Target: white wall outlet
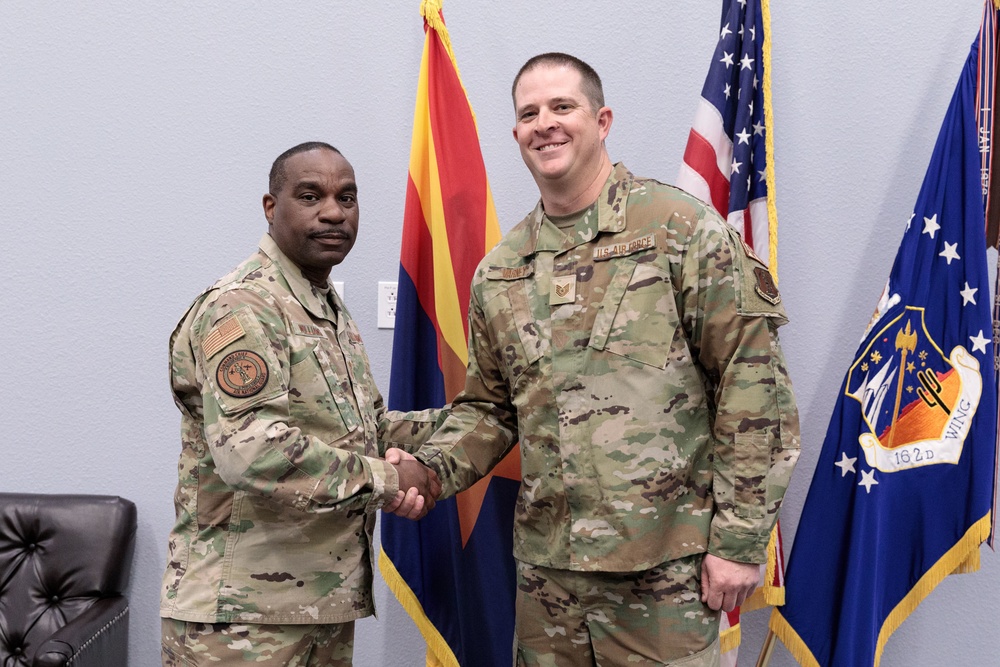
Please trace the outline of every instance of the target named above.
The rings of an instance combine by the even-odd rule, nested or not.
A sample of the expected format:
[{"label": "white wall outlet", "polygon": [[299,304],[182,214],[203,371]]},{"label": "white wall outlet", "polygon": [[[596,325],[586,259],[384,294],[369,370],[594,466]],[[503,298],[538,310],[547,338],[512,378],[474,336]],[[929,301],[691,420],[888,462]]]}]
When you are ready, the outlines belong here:
[{"label": "white wall outlet", "polygon": [[378,284],[378,295],[377,324],[378,328],[394,328],[397,302],[397,282],[380,281]]},{"label": "white wall outlet", "polygon": [[345,286],[343,281],[332,281],[332,285],[334,289],[337,293],[340,296],[341,300],[345,300]]}]

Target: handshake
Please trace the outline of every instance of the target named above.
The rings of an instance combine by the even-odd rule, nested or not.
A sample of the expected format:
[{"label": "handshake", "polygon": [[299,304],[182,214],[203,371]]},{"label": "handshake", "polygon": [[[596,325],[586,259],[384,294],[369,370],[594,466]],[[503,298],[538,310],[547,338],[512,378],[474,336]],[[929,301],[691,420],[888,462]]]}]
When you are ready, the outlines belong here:
[{"label": "handshake", "polygon": [[421,519],[434,507],[436,499],[440,496],[442,488],[436,473],[424,465],[412,455],[398,448],[390,448],[385,455],[385,461],[394,466],[398,474],[398,490],[395,498],[383,506],[382,511],[413,520]]}]

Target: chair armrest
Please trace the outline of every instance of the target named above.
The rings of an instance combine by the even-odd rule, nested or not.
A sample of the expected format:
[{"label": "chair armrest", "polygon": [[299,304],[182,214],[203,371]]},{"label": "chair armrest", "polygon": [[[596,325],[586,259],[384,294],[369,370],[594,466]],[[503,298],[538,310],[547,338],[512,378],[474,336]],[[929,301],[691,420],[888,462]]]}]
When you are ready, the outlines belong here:
[{"label": "chair armrest", "polygon": [[91,607],[53,634],[39,646],[32,663],[34,667],[60,667],[66,665],[77,667],[127,667],[128,631],[128,599],[120,596],[99,600]]}]

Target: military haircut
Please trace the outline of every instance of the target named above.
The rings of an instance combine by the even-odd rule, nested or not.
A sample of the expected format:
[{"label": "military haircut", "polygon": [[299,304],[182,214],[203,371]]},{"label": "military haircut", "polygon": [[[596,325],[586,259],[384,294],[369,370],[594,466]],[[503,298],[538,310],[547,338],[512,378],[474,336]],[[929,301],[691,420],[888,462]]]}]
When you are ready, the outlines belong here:
[{"label": "military haircut", "polygon": [[559,52],[549,52],[533,56],[520,68],[512,84],[511,92],[516,108],[516,87],[521,77],[527,72],[541,66],[567,66],[580,73],[582,80],[582,90],[592,107],[592,111],[596,113],[605,103],[602,82],[596,71],[589,64],[574,56]]},{"label": "military haircut", "polygon": [[285,151],[276,158],[273,163],[269,173],[269,185],[268,190],[271,195],[277,195],[283,187],[287,177],[284,167],[287,159],[297,154],[319,149],[324,149],[342,155],[338,149],[328,143],[319,141],[309,141],[297,145]]}]

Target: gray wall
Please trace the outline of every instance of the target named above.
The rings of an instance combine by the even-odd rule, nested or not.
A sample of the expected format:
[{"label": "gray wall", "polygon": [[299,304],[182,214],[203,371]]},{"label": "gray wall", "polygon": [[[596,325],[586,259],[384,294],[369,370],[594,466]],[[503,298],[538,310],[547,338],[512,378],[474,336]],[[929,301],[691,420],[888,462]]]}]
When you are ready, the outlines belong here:
[{"label": "gray wall", "polygon": [[[360,322],[380,386],[387,393],[392,331],[376,329],[376,282],[396,278],[414,96],[423,39],[417,2],[198,2],[6,0],[0,4],[0,128],[3,312],[0,340],[0,418],[5,490],[122,494],[139,505],[139,530],[132,588],[132,665],[158,664],[158,598],[178,449],[178,415],[167,388],[166,337],[194,295],[250,252],[266,226],[259,206],[270,162],[280,151],[305,139],[325,139],[340,147],[356,167],[363,211],[360,241],[333,279],[346,281],[346,300]],[[773,2],[775,134],[781,287],[792,322],[782,334],[801,409],[804,451],[783,515],[790,544],[840,382],[886,278],[946,107],[979,21],[979,1],[842,2]],[[585,58],[602,74],[615,118],[608,149],[638,174],[674,179],[718,29],[718,0],[660,3],[449,0],[445,8],[463,79],[478,119],[483,152],[504,231],[533,206],[537,193],[511,138],[510,80],[524,59],[544,50],[565,50]],[[882,666],[998,665],[993,602],[1000,590],[996,555],[985,551],[983,572],[946,580],[890,640]],[[412,624],[379,580],[380,619],[359,623],[357,665],[421,665],[422,644]],[[746,651],[755,655],[764,635],[765,613],[746,618]],[[771,665],[793,664],[781,648]]]}]

